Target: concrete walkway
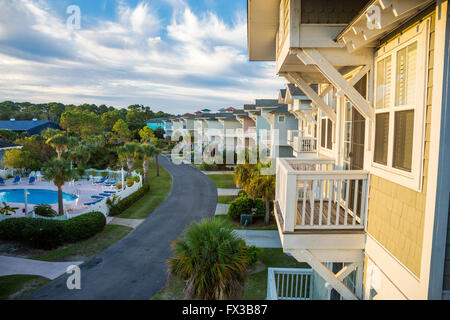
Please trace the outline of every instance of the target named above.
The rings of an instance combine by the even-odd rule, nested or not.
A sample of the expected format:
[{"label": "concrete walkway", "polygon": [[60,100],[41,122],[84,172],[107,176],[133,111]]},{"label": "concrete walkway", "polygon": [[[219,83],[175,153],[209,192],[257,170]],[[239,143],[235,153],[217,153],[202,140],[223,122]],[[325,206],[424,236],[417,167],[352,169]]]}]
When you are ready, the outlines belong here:
[{"label": "concrete walkway", "polygon": [[27,259],[18,258],[5,256],[0,256],[0,276],[19,275],[35,275],[44,277],[53,280],[66,273],[68,267],[72,265],[79,265],[83,262],[49,262]]},{"label": "concrete walkway", "polygon": [[119,225],[134,228],[132,229],[136,229],[140,224],[144,222],[145,219],[129,219],[117,218],[113,218],[109,224],[115,225]]},{"label": "concrete walkway", "polygon": [[219,196],[237,196],[239,192],[242,189],[231,189],[217,188],[218,197]]},{"label": "concrete walkway", "polygon": [[147,300],[156,294],[167,283],[167,260],[172,256],[171,243],[179,237],[187,226],[194,221],[198,221],[206,217],[212,217],[217,203],[217,192],[214,183],[206,176],[199,171],[187,165],[174,165],[162,155],[159,162],[172,176],[173,186],[168,198],[132,232],[124,238],[90,260],[81,265],[81,290],[67,290],[66,282],[69,275],[64,275],[31,293],[26,299],[75,300],[95,300],[99,299],[114,300]]},{"label": "concrete walkway", "polygon": [[229,205],[230,204],[224,204],[218,203],[216,208],[215,215],[226,215],[228,211]]},{"label": "concrete walkway", "polygon": [[236,233],[246,241],[247,245],[253,245],[257,247],[264,248],[282,248],[281,242],[278,231],[274,230],[235,230],[234,232]]},{"label": "concrete walkway", "polygon": [[231,175],[235,172],[233,171],[201,171],[203,174],[208,175],[225,174],[231,174]]}]

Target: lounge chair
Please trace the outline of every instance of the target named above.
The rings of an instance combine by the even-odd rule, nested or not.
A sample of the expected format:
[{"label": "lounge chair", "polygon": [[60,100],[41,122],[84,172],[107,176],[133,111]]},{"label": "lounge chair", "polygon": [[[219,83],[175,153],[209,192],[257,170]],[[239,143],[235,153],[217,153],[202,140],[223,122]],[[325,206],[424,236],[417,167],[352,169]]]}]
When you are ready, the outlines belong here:
[{"label": "lounge chair", "polygon": [[91,198],[96,199],[104,199],[104,196],[100,196],[94,195],[92,196],[91,197]]},{"label": "lounge chair", "polygon": [[21,181],[21,180],[20,176],[16,176],[13,181],[12,183],[15,185],[18,185]]},{"label": "lounge chair", "polygon": [[96,201],[87,203],[84,203],[84,206],[91,206],[96,204],[100,202],[102,200],[100,200]]},{"label": "lounge chair", "polygon": [[115,194],[118,192],[116,191],[105,191],[102,193],[107,194]]},{"label": "lounge chair", "polygon": [[112,196],[112,194],[102,193],[99,194],[99,195],[104,197],[108,197]]},{"label": "lounge chair", "polygon": [[34,176],[30,176],[29,179],[28,183],[29,185],[33,185],[36,184],[36,177]]},{"label": "lounge chair", "polygon": [[105,177],[100,180],[101,181],[94,182],[94,184],[101,184],[105,183],[108,179],[110,177]]},{"label": "lounge chair", "polygon": [[1,176],[0,178],[0,186],[5,186],[6,185],[4,180]]}]

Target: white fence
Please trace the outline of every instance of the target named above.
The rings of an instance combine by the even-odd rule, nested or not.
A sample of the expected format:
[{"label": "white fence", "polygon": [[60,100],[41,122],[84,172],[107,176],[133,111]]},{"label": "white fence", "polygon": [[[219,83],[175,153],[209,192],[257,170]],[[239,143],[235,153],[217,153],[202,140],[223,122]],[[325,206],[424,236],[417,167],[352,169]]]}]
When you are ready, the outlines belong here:
[{"label": "white fence", "polygon": [[313,284],[313,269],[287,268],[268,268],[267,298],[267,300],[312,300]]}]

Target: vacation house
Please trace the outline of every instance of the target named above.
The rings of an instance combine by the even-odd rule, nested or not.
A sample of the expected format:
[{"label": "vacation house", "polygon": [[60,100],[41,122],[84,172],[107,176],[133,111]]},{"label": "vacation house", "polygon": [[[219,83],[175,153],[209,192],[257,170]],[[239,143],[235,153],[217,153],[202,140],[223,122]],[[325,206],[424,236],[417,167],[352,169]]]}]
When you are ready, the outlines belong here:
[{"label": "vacation house", "polygon": [[[303,157],[305,143],[295,150],[297,158],[278,158],[275,215],[284,251],[290,253],[299,261],[308,263],[313,270],[269,270],[268,299],[435,299],[450,298],[450,242],[447,237],[449,209],[449,155],[448,102],[449,44],[448,1],[390,0],[345,0],[337,1],[315,0],[248,0],[248,50],[251,61],[276,61],[276,73],[298,88],[298,92],[280,92],[279,101],[288,104],[289,111],[302,123],[295,137],[315,137],[317,153],[313,156]],[[302,132],[306,126],[315,132]]]}]

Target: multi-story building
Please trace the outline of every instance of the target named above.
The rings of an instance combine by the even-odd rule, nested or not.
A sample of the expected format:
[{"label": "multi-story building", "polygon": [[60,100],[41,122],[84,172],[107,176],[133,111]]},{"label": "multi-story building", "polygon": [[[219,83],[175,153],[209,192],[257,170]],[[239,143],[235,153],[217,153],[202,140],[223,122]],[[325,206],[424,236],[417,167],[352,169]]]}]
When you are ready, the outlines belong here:
[{"label": "multi-story building", "polygon": [[[344,0],[338,1],[314,0],[248,0],[248,36],[249,56],[252,61],[276,61],[276,73],[300,89],[303,97],[296,93],[287,99],[289,89],[280,93],[280,99],[289,105],[289,111],[307,126],[315,129],[309,136],[317,138],[317,156],[301,157],[302,149],[297,150],[298,158],[278,158],[275,215],[284,251],[311,266],[312,271],[269,271],[268,298],[367,299],[440,299],[450,297],[450,245],[448,230],[450,178],[448,165],[449,157],[448,101],[449,47],[448,1],[390,0]],[[295,280],[301,279],[304,287],[291,287]]]}]

